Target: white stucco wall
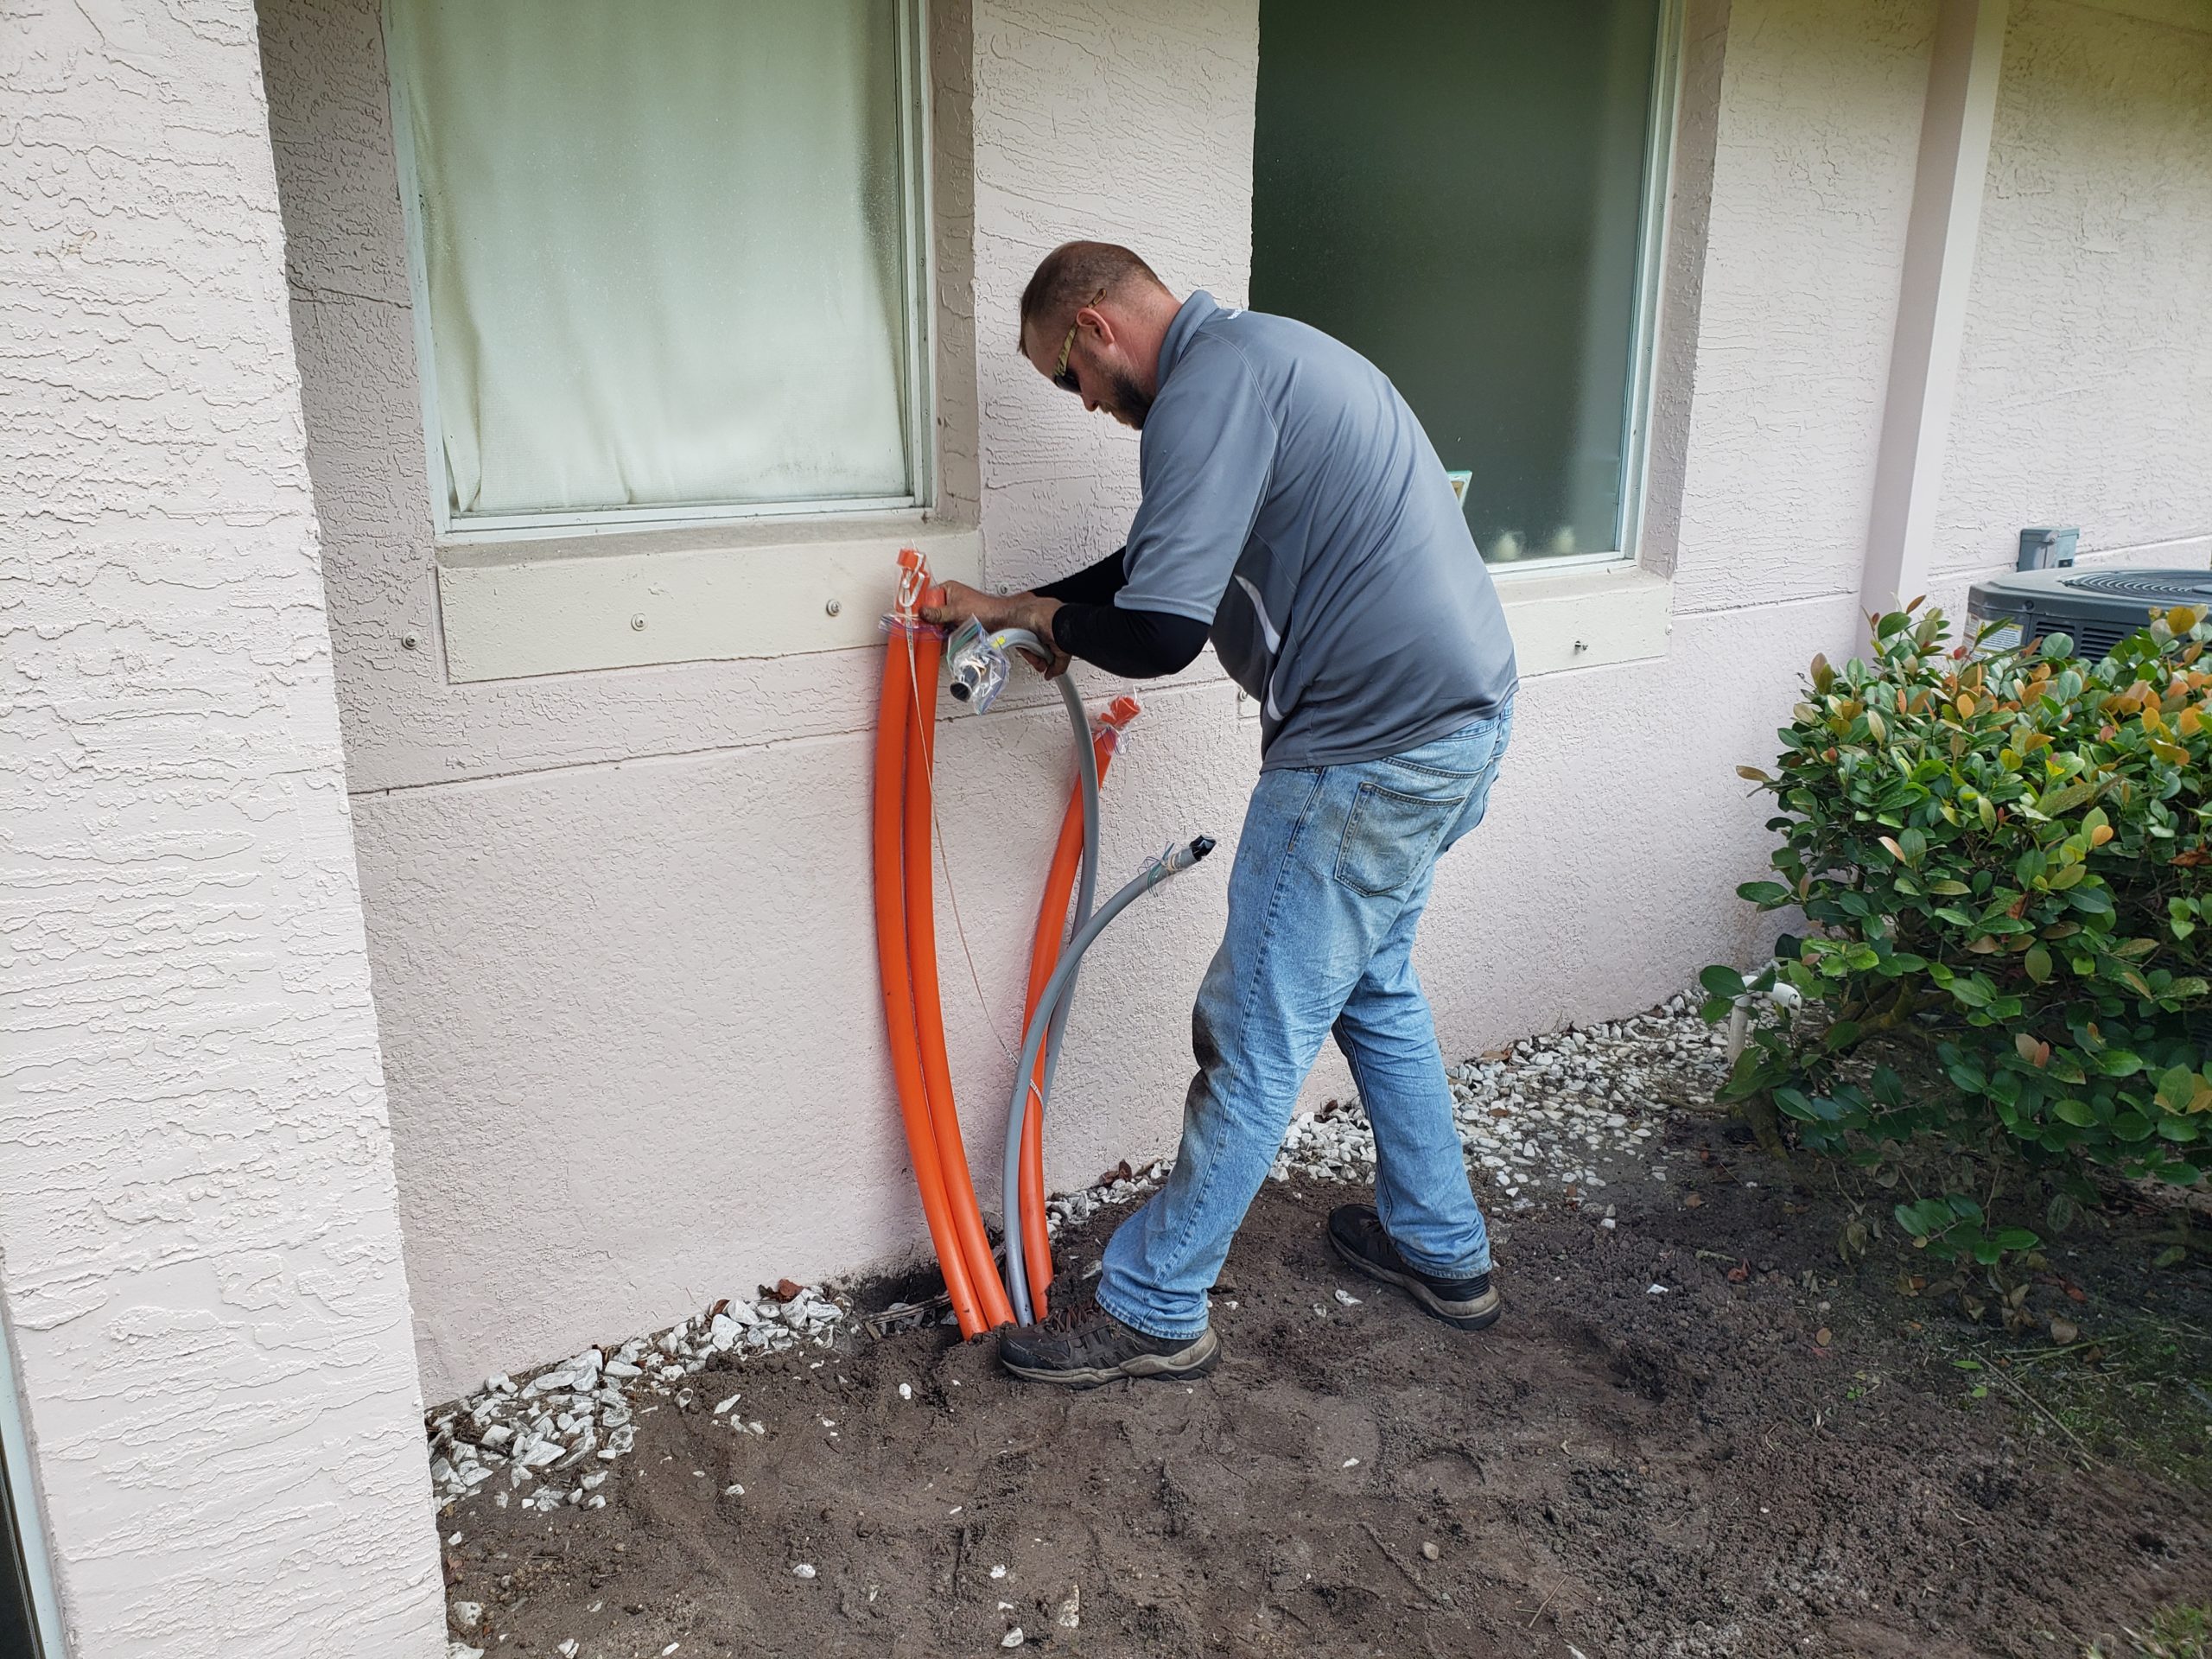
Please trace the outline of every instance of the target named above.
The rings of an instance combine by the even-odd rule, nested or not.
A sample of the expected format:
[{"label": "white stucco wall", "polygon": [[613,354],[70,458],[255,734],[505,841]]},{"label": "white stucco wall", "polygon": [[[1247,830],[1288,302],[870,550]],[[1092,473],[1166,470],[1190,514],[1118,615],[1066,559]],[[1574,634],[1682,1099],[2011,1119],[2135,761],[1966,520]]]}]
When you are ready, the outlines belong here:
[{"label": "white stucco wall", "polygon": [[[880,1041],[866,829],[879,653],[870,650],[456,685],[442,676],[404,259],[375,0],[273,0],[263,27],[316,499],[325,528],[334,637],[426,1389],[435,1398],[501,1366],[674,1319],[711,1296],[783,1274],[818,1275],[907,1253],[924,1236]],[[963,278],[968,247],[993,248],[1020,189],[1025,156],[1001,103],[1042,98],[1008,52],[1092,52],[1132,99],[1149,76],[1188,60],[1147,107],[1171,146],[1213,159],[1208,187],[1152,200],[1128,136],[1125,224],[1148,219],[1202,279],[1241,295],[1247,263],[1253,13],[1249,4],[1200,28],[1163,3],[1117,38],[1094,18],[1079,49],[985,7],[937,4],[941,365],[954,463],[976,428],[977,353],[964,320],[981,317],[993,578],[1088,555],[1134,502],[1134,448],[1083,429],[1071,460],[1022,430],[1039,417],[1076,429],[1008,374],[1011,307],[1034,257]],[[949,724],[940,761],[950,887],[939,897],[948,1024],[977,1168],[992,1166],[1038,884],[1065,789],[1065,715],[1025,690],[983,721]],[[1219,880],[1185,882],[1104,945],[1071,1040],[1051,1147],[1052,1179],[1065,1185],[1169,1138],[1187,1071],[1188,1001],[1221,925]],[[1109,870],[1128,870],[1183,827],[1232,832],[1256,759],[1256,728],[1238,719],[1225,681],[1193,673],[1179,689],[1147,689],[1147,713],[1109,788]],[[1036,499],[1097,522],[998,529],[999,499],[1028,467],[1044,481]],[[1102,89],[1083,128],[1125,118]]]},{"label": "white stucco wall", "polygon": [[[404,270],[374,0],[267,0],[264,21],[313,474],[325,537],[338,677],[426,1386],[435,1397],[482,1374],[670,1320],[733,1287],[853,1268],[913,1248],[922,1236],[879,1039],[865,830],[876,654],[849,652],[455,685],[442,676]],[[1934,15],[1933,0],[1693,0],[1675,184],[1644,566],[1673,575],[1673,637],[1653,660],[1531,678],[1491,822],[1443,867],[1420,957],[1446,1049],[1463,1053],[1566,1020],[1624,1013],[1678,988],[1703,962],[1751,957],[1769,931],[1730,895],[1765,868],[1764,811],[1732,768],[1768,756],[1799,664],[1850,646]],[[1045,387],[1011,353],[1014,303],[1038,254],[1079,233],[1129,240],[1173,283],[1242,299],[1247,285],[1255,0],[984,0],[939,6],[938,187],[957,328],[942,365],[955,448],[968,431],[991,577],[1017,584],[1096,556],[1120,539],[1136,495],[1134,441]],[[946,725],[940,765],[950,887],[938,899],[950,1035],[978,1168],[993,1166],[1033,904],[1065,766],[1059,713],[1023,687],[1013,708]],[[1220,861],[1133,912],[1092,958],[1047,1142],[1056,1185],[1170,1147],[1188,1072],[1187,1006],[1221,922]],[[1109,871],[1198,828],[1232,838],[1256,760],[1256,730],[1208,658],[1173,682],[1141,689],[1148,710],[1108,788]]]},{"label": "white stucco wall", "polygon": [[1942,596],[1961,595],[1972,577],[2013,568],[2020,529],[2040,524],[2079,525],[2084,556],[2137,564],[2205,565],[2212,555],[2212,4],[2198,0],[2132,9],[2075,0],[2013,0],[1937,532],[1932,587]]},{"label": "white stucco wall", "polygon": [[1874,0],[1843,7],[1807,0],[1735,0],[1730,10],[1705,272],[1676,598],[1678,612],[1723,613],[1781,601],[1856,596],[1875,468],[1935,16],[1934,0]]},{"label": "white stucco wall", "polygon": [[35,1467],[13,1472],[40,1496],[73,1659],[288,1659],[301,1654],[424,1659],[442,1651],[442,1593],[422,1443],[387,1124],[349,825],[253,15],[243,0],[171,5],[14,7],[0,31],[0,265],[10,298],[0,357],[0,1309],[13,1338]]}]

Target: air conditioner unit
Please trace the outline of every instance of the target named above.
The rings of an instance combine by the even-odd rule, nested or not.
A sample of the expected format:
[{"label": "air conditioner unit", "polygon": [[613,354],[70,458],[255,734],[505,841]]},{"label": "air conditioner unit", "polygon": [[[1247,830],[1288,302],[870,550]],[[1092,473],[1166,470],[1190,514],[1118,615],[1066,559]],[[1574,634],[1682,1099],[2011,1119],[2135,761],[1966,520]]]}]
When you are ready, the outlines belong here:
[{"label": "air conditioner unit", "polygon": [[2147,625],[2152,613],[2183,605],[2212,613],[2212,571],[2202,569],[2050,569],[2006,574],[1973,584],[1967,602],[1968,639],[1986,627],[1991,630],[1981,642],[1984,650],[2006,649],[2058,632],[2070,636],[2080,656],[2093,661],[2102,658],[2123,639]]}]

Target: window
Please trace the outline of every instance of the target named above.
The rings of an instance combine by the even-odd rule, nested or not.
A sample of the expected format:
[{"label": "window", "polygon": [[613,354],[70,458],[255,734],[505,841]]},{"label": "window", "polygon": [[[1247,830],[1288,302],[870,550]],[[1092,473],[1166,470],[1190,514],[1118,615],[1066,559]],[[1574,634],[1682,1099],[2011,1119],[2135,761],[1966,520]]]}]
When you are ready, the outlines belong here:
[{"label": "window", "polygon": [[410,245],[432,493],[441,533],[539,531],[781,512],[878,509],[927,503],[931,447],[921,46],[915,0],[387,0],[386,32]]},{"label": "window", "polygon": [[1663,161],[1671,120],[1673,7],[1657,0],[1410,0],[1383,9],[1345,8],[1332,0],[1262,0],[1255,175],[1253,304],[1303,319],[1352,345],[1388,372],[1423,423],[1447,470],[1469,474],[1462,504],[1479,548],[1490,561],[1624,556],[1633,548]]},{"label": "window", "polygon": [[0,1655],[8,1659],[37,1659],[50,1653],[58,1659],[60,1626],[53,1578],[39,1522],[24,1423],[21,1414],[16,1376],[4,1323],[0,1323]]},{"label": "window", "polygon": [[28,1567],[10,1501],[10,1484],[4,1459],[0,1459],[0,1655],[32,1656],[40,1654],[33,1614]]}]

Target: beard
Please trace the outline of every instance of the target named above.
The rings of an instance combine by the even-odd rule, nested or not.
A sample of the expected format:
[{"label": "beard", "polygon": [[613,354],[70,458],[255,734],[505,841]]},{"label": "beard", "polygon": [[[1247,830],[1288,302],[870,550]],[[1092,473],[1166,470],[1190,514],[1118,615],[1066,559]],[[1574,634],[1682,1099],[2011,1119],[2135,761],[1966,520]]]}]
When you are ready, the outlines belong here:
[{"label": "beard", "polygon": [[1101,403],[1112,417],[1134,429],[1141,430],[1154,401],[1129,375],[1115,372],[1109,376],[1109,396]]}]

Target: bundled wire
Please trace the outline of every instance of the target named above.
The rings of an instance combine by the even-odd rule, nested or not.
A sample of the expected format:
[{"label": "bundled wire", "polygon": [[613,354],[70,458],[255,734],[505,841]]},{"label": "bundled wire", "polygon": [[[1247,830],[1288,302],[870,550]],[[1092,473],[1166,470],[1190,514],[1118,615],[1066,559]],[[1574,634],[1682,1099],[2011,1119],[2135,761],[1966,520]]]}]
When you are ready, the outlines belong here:
[{"label": "bundled wire", "polygon": [[889,1044],[903,1126],[931,1237],[963,1335],[972,1336],[1013,1319],[976,1203],[963,1145],[944,1046],[935,949],[934,896],[930,859],[934,713],[943,634],[919,621],[918,607],[933,596],[921,555],[906,549],[886,652],[874,783],[873,849],[879,962]]},{"label": "bundled wire", "polygon": [[[945,636],[920,620],[920,607],[939,601],[921,555],[903,549],[896,603],[889,618],[874,784],[874,909],[887,1033],[901,1117],[930,1234],[964,1338],[1005,1323],[1043,1319],[1052,1273],[1043,1183],[1042,1128],[1081,954],[1110,919],[1136,897],[1205,856],[1214,843],[1204,836],[1160,855],[1094,914],[1098,848],[1098,785],[1138,706],[1133,698],[1117,697],[1093,732],[1070,679],[1058,682],[1075,734],[1079,773],[1065,815],[1036,924],[1024,1016],[1024,1041],[1007,1125],[1001,1187],[1007,1273],[1002,1284],[966,1161],[945,1047],[936,949],[931,859],[935,704]],[[1013,629],[986,636],[971,624],[955,637],[954,696],[986,709],[1005,683],[1008,652],[1043,648],[1032,634]]]}]

